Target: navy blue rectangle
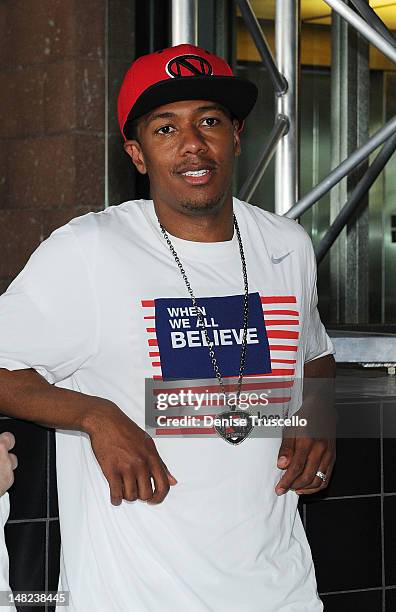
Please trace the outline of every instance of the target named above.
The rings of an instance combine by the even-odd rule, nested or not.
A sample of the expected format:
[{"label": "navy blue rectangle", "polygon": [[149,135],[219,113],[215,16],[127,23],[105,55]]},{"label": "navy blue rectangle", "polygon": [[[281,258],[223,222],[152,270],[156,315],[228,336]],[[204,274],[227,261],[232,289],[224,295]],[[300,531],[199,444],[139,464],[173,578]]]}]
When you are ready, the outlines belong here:
[{"label": "navy blue rectangle", "polygon": [[[179,379],[214,378],[214,371],[202,325],[190,298],[157,298],[155,302],[156,331],[161,363],[162,375],[163,380]],[[210,340],[214,345],[215,355],[222,377],[238,376],[243,336],[243,295],[216,297],[202,297],[196,301]],[[260,297],[258,293],[250,293],[249,298],[249,311],[246,360],[244,374],[253,375],[271,373],[271,366],[269,348]]]}]

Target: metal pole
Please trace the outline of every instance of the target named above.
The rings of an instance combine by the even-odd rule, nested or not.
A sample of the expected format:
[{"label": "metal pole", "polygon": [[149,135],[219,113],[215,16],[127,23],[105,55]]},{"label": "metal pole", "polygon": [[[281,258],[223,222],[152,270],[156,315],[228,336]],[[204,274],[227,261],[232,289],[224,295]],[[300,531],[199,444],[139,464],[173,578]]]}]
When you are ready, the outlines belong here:
[{"label": "metal pole", "polygon": [[335,185],[366,158],[396,131],[396,115],[379,130],[363,145],[355,151],[337,167],[324,179],[289,210],[285,214],[285,216],[294,219],[299,217],[314,204]]},{"label": "metal pole", "polygon": [[185,43],[197,45],[198,39],[198,0],[172,0],[172,46],[174,46]]},{"label": "metal pole", "polygon": [[372,44],[376,47],[393,62],[396,63],[396,49],[381,35],[354,11],[341,0],[323,0],[334,10]]},{"label": "metal pole", "polygon": [[245,23],[253,39],[259,53],[268,71],[274,86],[275,92],[277,95],[281,95],[287,90],[288,84],[284,76],[280,73],[276,64],[270,48],[267,42],[261,27],[254,13],[249,0],[236,0]]},{"label": "metal pole", "polygon": [[360,14],[366,21],[370,25],[384,38],[396,49],[396,41],[391,31],[387,27],[374,10],[368,3],[367,5],[367,0],[350,0]]},{"label": "metal pole", "polygon": [[251,172],[242,186],[238,195],[239,199],[249,202],[253,195],[264,173],[274,154],[280,138],[286,133],[289,127],[289,123],[288,118],[282,115],[279,115],[273,128],[266,144],[255,167]]},{"label": "metal pole", "polygon": [[396,148],[396,133],[386,142],[380,152],[365,173],[354,189],[349,199],[343,207],[326,233],[319,246],[316,255],[318,263],[322,260],[343,229],[348,223],[358,207],[362,199],[367,193],[393,154]]},{"label": "metal pole", "polygon": [[298,111],[299,65],[299,0],[276,0],[276,18],[275,22],[276,36],[276,55],[278,68],[287,80],[288,88],[285,94],[277,99],[276,115],[285,115],[289,120],[290,127],[288,132],[280,141],[276,151],[275,172],[275,213],[284,214],[293,206],[298,199],[299,189],[299,128]]}]

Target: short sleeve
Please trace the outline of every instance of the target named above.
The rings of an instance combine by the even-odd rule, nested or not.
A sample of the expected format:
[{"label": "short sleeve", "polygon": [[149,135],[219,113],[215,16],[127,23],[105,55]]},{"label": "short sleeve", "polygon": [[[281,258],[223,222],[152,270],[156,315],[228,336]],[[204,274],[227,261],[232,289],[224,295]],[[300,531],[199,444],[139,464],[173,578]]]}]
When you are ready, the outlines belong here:
[{"label": "short sleeve", "polygon": [[307,316],[308,320],[305,330],[304,347],[305,345],[304,356],[305,363],[321,357],[335,353],[333,345],[320,318],[318,310],[317,281],[317,269],[315,256],[310,238],[307,235],[308,243],[308,258],[310,273],[309,272],[310,279],[308,289],[307,303],[309,304]]},{"label": "short sleeve", "polygon": [[37,248],[22,271],[11,284],[6,292],[0,296],[0,368],[11,370],[32,368],[39,372],[49,383],[55,383],[69,377],[88,360],[95,351],[97,322],[96,311],[97,307],[88,262],[69,224],[56,231]]}]

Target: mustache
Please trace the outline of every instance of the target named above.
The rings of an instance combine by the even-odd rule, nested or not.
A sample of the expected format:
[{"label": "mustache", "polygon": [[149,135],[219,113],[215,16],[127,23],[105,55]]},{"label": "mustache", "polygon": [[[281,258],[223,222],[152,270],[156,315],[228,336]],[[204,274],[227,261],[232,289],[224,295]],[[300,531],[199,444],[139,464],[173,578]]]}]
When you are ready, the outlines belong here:
[{"label": "mustache", "polygon": [[194,160],[196,161],[184,162],[184,163],[174,167],[172,173],[175,174],[180,174],[184,172],[196,170],[200,169],[204,169],[215,170],[217,165],[213,160],[207,159]]}]

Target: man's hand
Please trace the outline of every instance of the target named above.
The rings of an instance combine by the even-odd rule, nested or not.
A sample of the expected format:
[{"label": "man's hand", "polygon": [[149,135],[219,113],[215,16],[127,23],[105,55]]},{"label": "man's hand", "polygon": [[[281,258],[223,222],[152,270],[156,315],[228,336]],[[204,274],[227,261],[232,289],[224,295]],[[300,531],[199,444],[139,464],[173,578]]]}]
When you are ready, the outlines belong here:
[{"label": "man's hand", "polygon": [[166,496],[171,486],[178,482],[168,470],[158,453],[152,438],[131,420],[112,402],[108,400],[51,385],[33,369],[10,371],[0,368],[0,402],[1,412],[6,415],[35,422],[45,427],[85,432],[89,435],[93,451],[109,484],[111,501],[115,505],[119,505],[123,499],[130,501],[138,499],[155,504],[160,503]]},{"label": "man's hand", "polygon": [[95,408],[85,420],[84,430],[90,435],[92,449],[109,484],[111,503],[118,506],[123,500],[134,501],[138,499],[153,504],[157,504],[163,501],[172,486],[178,483],[158,454],[153,439],[114,404],[105,400],[99,400]]},{"label": "man's hand", "polygon": [[[283,440],[279,451],[277,466],[286,471],[274,489],[279,496],[291,489],[298,494],[310,494],[315,493],[327,487],[331,476],[336,456],[336,446],[335,441],[336,429],[335,394],[334,379],[336,371],[336,364],[332,355],[327,355],[304,364],[304,373],[303,402],[297,413],[301,418],[305,418],[308,427],[288,427],[283,430]],[[326,482],[315,474],[319,471],[326,475]]]},{"label": "man's hand", "polygon": [[5,432],[0,435],[0,497],[10,488],[14,481],[14,471],[18,464],[17,458],[14,454],[8,452],[15,446],[15,439],[12,433],[9,432]]},{"label": "man's hand", "polygon": [[[323,489],[328,485],[335,461],[335,439],[319,439],[299,437],[283,438],[278,457],[278,467],[286,470],[276,487],[275,491],[279,496],[291,489],[298,494],[310,494],[315,493]],[[316,475],[317,470],[323,472],[326,476],[326,482]]]}]

